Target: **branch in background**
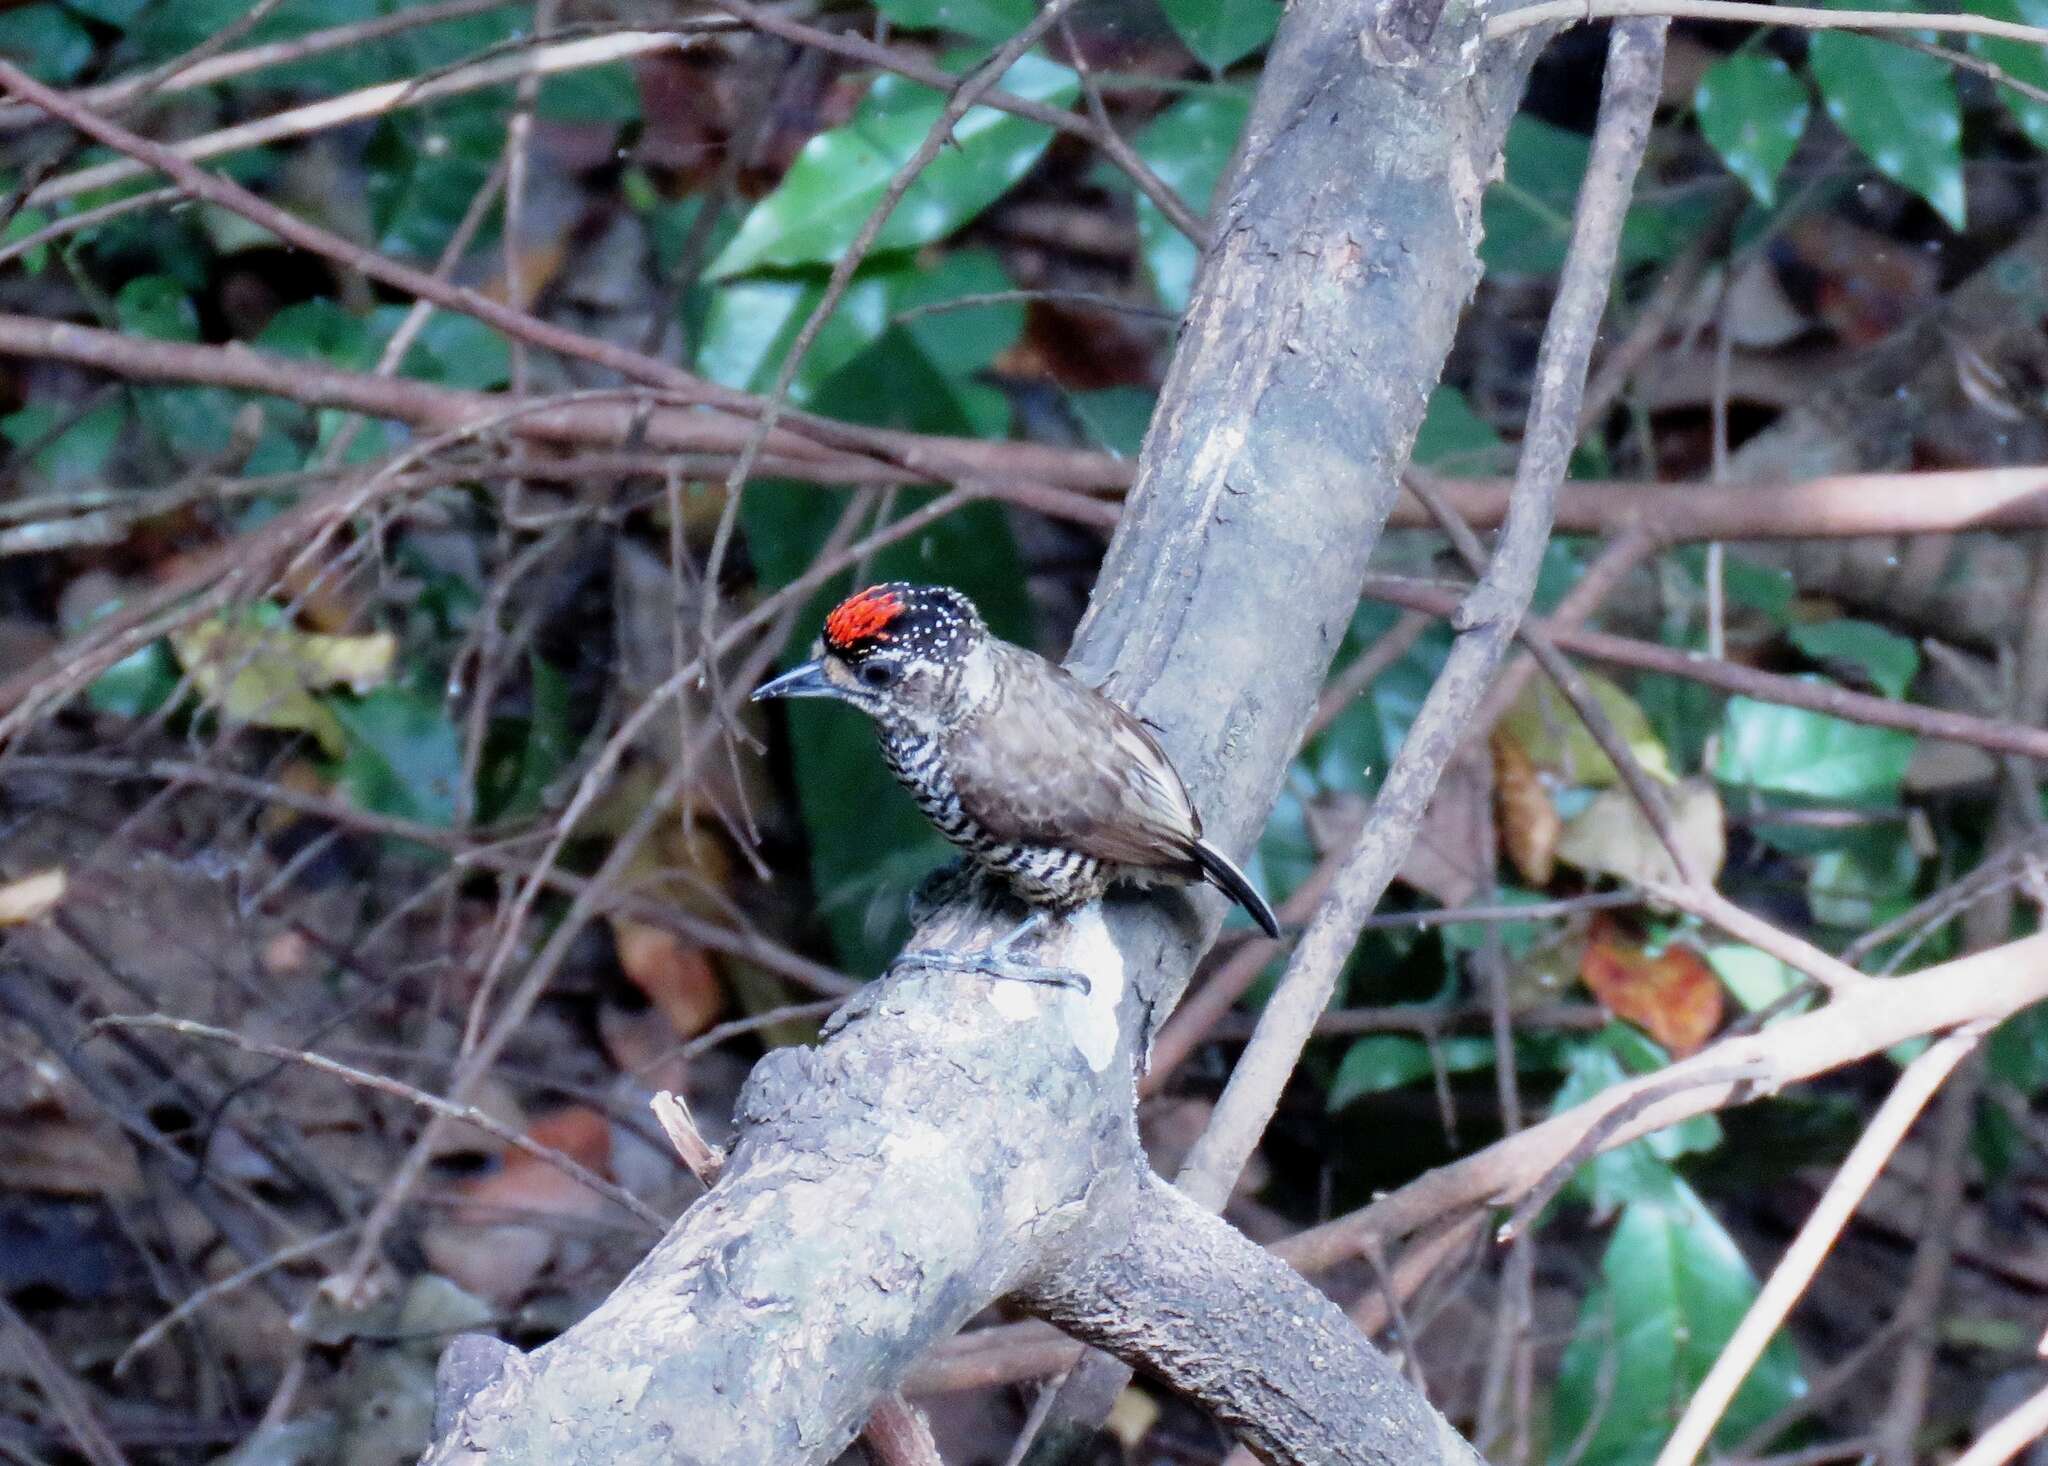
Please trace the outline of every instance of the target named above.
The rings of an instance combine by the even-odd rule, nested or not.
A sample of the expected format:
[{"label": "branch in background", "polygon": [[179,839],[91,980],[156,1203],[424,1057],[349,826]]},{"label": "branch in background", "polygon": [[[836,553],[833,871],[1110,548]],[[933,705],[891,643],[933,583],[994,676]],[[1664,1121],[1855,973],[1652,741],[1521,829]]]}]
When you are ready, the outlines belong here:
[{"label": "branch in background", "polygon": [[[119,79],[72,93],[82,104],[98,111],[116,111],[146,89],[152,97],[179,93],[223,82],[258,71],[362,46],[408,31],[509,7],[516,0],[440,0],[436,3],[409,6],[393,14],[339,26],[198,61],[165,80],[150,74]],[[45,121],[46,115],[40,108],[22,103],[0,107],[0,130],[13,131]]]},{"label": "branch in background", "polygon": [[1661,17],[1738,22],[1809,29],[1881,32],[1927,30],[1992,37],[2048,46],[2048,28],[1974,15],[1915,10],[1894,12],[1888,11],[1833,10],[1727,0],[1542,0],[1490,18],[1485,25],[1486,40],[1495,41],[1538,26],[1627,17]]},{"label": "branch in background", "polygon": [[[2048,730],[1886,699],[1827,684],[1774,674],[1639,640],[1541,623],[1561,649],[1611,664],[1676,676],[1759,700],[1810,710],[1854,721],[2048,761]],[[1399,577],[1373,576],[1365,586],[1367,597],[1448,618],[1460,604],[1459,591]]]},{"label": "branch in background", "polygon": [[[175,155],[194,163],[354,123],[488,87],[613,64],[666,50],[683,50],[693,43],[693,36],[677,31],[623,31],[563,41],[474,62],[431,77],[383,83],[238,124],[166,146]],[[27,206],[44,206],[131,181],[155,171],[150,163],[127,157],[77,170],[40,183],[24,200]],[[712,22],[715,28],[730,28],[723,22]]]},{"label": "branch in background", "polygon": [[1575,216],[1572,242],[1536,365],[1535,386],[1509,516],[1484,578],[1451,618],[1461,635],[1396,756],[1354,850],[1298,947],[1179,1182],[1208,1207],[1219,1206],[1257,1141],[1358,937],[1359,925],[1377,904],[1407,851],[1440,775],[1460,741],[1527,608],[1550,531],[1552,505],[1576,437],[1580,395],[1614,265],[1622,226],[1659,92],[1665,26],[1649,23],[1614,28],[1591,158]]},{"label": "branch in background", "polygon": [[[1663,58],[1664,25],[1617,26],[1612,36],[1599,117],[1566,262],[1538,357],[1528,423],[1507,520],[1485,575],[1452,622],[1461,633],[1402,743],[1356,842],[1302,937],[1202,1134],[1176,1178],[1176,1184],[1198,1207],[1220,1211],[1264,1131],[1369,916],[1404,860],[1442,774],[1459,747],[1533,593],[1550,532],[1553,504],[1575,441],[1585,374],[1610,285],[1621,232],[1656,103]],[[1083,1420],[1129,1371],[1104,1357],[1090,1356],[1065,1383],[1048,1419],[1048,1449],[1026,1458],[1029,1466],[1049,1466],[1099,1418]]]},{"label": "branch in background", "polygon": [[[1539,1182],[1609,1111],[1626,1105],[1642,1090],[1682,1082],[1690,1087],[1667,1095],[1603,1139],[1607,1150],[1696,1115],[1746,1101],[1879,1053],[1899,1042],[1981,1022],[1993,1024],[2048,996],[2048,935],[2037,935],[1901,978],[1858,984],[1813,1012],[1782,1019],[1758,1033],[1722,1039],[1675,1065],[1611,1088],[1581,1105],[1426,1175],[1352,1215],[1309,1230],[1275,1247],[1296,1268],[1319,1269],[1353,1255],[1368,1238],[1384,1246],[1445,1218],[1511,1201]],[[1716,1072],[1759,1072],[1766,1077],[1754,1082],[1691,1083],[1702,1074]]]},{"label": "branch in background", "polygon": [[[1118,135],[1073,112],[992,88],[979,97],[980,104],[1045,125],[1083,140],[1099,148],[1182,233],[1199,245],[1207,243],[1207,231],[1200,217]],[[858,36],[818,28],[749,0],[710,0],[719,9],[759,31],[905,77],[950,95],[963,79],[912,55]]]},{"label": "branch in background", "polygon": [[1930,1047],[1906,1068],[1855,1144],[1710,1368],[1655,1462],[1655,1466],[1692,1466],[1758,1358],[1804,1292],[1855,1210],[1920,1113],[1958,1063],[1975,1049],[1985,1030],[1980,1024],[1964,1026]]}]

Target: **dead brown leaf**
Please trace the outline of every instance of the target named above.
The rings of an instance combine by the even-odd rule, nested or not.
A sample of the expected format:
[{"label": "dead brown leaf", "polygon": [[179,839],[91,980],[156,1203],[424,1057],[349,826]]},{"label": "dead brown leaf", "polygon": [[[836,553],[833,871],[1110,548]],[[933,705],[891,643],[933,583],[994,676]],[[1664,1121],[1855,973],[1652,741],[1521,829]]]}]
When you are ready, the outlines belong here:
[{"label": "dead brown leaf", "polygon": [[1722,984],[1700,954],[1689,946],[1673,943],[1653,957],[1616,920],[1604,914],[1596,919],[1581,962],[1580,974],[1587,987],[1613,1014],[1642,1028],[1678,1058],[1698,1051],[1719,1027],[1725,1006]]}]

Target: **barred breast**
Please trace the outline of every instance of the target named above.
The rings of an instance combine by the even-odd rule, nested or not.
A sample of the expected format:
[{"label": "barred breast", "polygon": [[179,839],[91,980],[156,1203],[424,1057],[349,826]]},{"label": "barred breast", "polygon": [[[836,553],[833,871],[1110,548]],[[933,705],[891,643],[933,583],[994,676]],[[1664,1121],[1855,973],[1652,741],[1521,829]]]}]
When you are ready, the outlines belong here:
[{"label": "barred breast", "polygon": [[1101,895],[1111,876],[1102,862],[1077,851],[1037,844],[1021,844],[999,839],[964,810],[939,741],[916,731],[881,730],[881,747],[887,766],[936,829],[983,868],[1005,880],[1015,895],[1029,905],[1071,910]]}]

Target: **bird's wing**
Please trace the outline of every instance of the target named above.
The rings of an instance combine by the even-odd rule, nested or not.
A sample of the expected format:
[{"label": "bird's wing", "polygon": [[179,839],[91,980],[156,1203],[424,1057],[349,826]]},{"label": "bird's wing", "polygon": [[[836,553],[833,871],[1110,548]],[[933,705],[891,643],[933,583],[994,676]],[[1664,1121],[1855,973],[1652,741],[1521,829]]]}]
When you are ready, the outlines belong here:
[{"label": "bird's wing", "polygon": [[1117,865],[1167,870],[1191,876],[1199,872],[1191,853],[1201,825],[1179,777],[1153,737],[1124,710],[1055,667],[1045,664],[1006,679],[1000,702],[971,725],[955,732],[954,784],[964,811],[998,839],[1070,849]]}]

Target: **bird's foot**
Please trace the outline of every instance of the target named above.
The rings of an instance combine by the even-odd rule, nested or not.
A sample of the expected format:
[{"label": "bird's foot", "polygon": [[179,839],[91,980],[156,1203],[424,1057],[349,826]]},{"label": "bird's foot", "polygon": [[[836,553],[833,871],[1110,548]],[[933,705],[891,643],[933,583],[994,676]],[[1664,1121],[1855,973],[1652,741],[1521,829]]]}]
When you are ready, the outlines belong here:
[{"label": "bird's foot", "polygon": [[961,951],[938,949],[920,949],[904,953],[898,960],[902,964],[979,975],[993,980],[1012,981],[1067,988],[1086,996],[1092,991],[1088,978],[1076,970],[1034,963],[988,949]]}]

